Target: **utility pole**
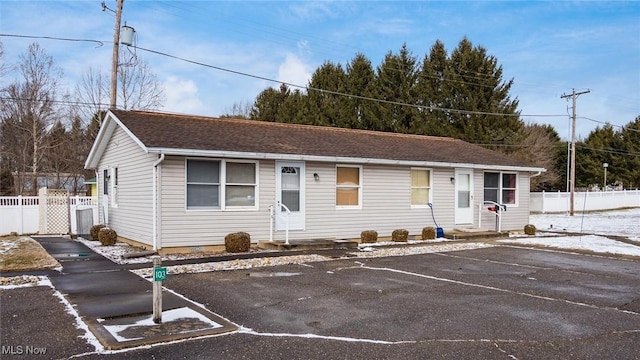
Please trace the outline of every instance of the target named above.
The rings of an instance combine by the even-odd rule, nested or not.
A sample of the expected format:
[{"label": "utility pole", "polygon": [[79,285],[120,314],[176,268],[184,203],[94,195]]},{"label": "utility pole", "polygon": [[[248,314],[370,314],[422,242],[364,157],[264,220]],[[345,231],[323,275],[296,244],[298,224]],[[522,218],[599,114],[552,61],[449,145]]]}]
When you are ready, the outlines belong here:
[{"label": "utility pole", "polygon": [[572,123],[571,146],[571,153],[570,176],[570,201],[569,212],[570,216],[574,216],[574,207],[575,185],[575,158],[576,154],[575,150],[576,136],[576,98],[580,95],[585,94],[591,92],[588,90],[576,93],[575,89],[572,89],[572,94],[563,94],[560,98],[572,98]]},{"label": "utility pole", "polygon": [[117,75],[119,52],[120,35],[121,17],[123,6],[124,0],[117,0],[117,5],[115,13],[115,19],[114,40],[113,44],[112,67],[111,79],[110,106],[110,110],[116,109],[117,85]]}]

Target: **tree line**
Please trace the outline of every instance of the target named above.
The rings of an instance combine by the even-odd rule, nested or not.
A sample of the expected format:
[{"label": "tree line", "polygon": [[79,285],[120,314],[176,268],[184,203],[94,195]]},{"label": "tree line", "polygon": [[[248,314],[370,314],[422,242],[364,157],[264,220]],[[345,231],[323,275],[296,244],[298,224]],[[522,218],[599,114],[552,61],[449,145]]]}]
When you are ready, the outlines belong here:
[{"label": "tree line", "polygon": [[[100,123],[108,107],[109,77],[97,70],[89,68],[73,91],[62,91],[60,85],[63,79],[63,71],[39,44],[33,42],[20,57],[17,64],[7,64],[1,61],[0,75],[6,80],[8,74],[15,75],[14,79],[0,88],[0,195],[36,195],[39,187],[45,184],[52,188],[65,188],[76,194],[84,189],[83,180],[94,177],[94,173],[85,171],[84,163],[99,129]],[[164,92],[156,77],[145,62],[123,55],[118,66],[118,101],[121,109],[157,109],[164,103]],[[0,42],[0,61],[4,56],[3,46]]]},{"label": "tree line", "polygon": [[[428,53],[418,59],[404,44],[396,53],[389,51],[379,65],[375,67],[365,55],[357,54],[345,66],[327,61],[315,70],[305,90],[283,84],[278,88],[267,88],[256,97],[252,104],[234,105],[229,113],[221,116],[267,121],[306,124],[458,138],[526,160],[549,171],[531,179],[531,190],[565,190],[567,174],[567,146],[552,126],[526,123],[521,119],[517,98],[510,94],[514,79],[503,79],[503,70],[496,57],[464,37],[450,53],[441,41],[436,41]],[[0,75],[5,80],[8,74],[15,74],[15,79],[0,87],[0,195],[36,194],[40,177],[51,179],[50,187],[65,187],[74,192],[82,189],[81,179],[95,176],[84,171],[84,163],[108,106],[109,76],[89,67],[72,92],[60,90],[63,73],[44,49],[34,42],[15,65],[0,61]],[[577,143],[577,187],[602,184],[603,162],[608,164],[609,183],[634,188],[640,187],[640,116],[618,131],[609,125],[596,129]],[[122,57],[118,69],[118,109],[154,110],[163,107],[164,92],[157,78],[144,60]],[[0,60],[4,54],[0,41]]]},{"label": "tree line", "polygon": [[[306,89],[295,89],[283,84],[278,88],[267,88],[259,94],[251,106],[234,105],[234,113],[225,115],[229,117],[242,117],[256,120],[329,126],[458,138],[476,144],[526,160],[537,166],[546,168],[547,172],[531,179],[531,190],[565,190],[567,175],[567,142],[562,141],[553,126],[523,122],[518,109],[518,99],[510,94],[514,79],[503,79],[503,70],[496,57],[489,54],[485,47],[473,45],[469,39],[463,38],[449,54],[441,41],[436,41],[428,54],[418,59],[404,44],[397,53],[388,52],[381,63],[375,68],[366,56],[358,54],[345,66],[327,61],[314,72]],[[608,162],[612,180],[633,188],[640,187],[640,163],[637,119],[616,133],[610,126],[596,129],[584,140],[577,143],[577,186],[585,188],[600,183],[603,162]]]}]

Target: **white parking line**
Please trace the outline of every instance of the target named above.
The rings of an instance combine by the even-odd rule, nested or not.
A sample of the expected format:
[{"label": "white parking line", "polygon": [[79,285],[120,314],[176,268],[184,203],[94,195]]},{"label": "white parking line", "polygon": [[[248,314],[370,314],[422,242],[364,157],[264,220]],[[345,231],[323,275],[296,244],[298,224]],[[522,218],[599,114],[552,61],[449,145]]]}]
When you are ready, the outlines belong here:
[{"label": "white parking line", "polygon": [[490,286],[472,283],[456,280],[422,274],[401,270],[389,268],[382,268],[367,266],[364,263],[356,262],[360,266],[351,267],[351,269],[356,268],[366,269],[376,271],[384,271],[396,273],[433,280],[457,284],[460,285],[473,287],[523,296],[550,301],[562,302],[570,304],[594,309],[614,311],[633,315],[640,316],[640,313],[632,311],[618,309],[613,307],[601,306],[579,302],[569,300],[538,295]]}]

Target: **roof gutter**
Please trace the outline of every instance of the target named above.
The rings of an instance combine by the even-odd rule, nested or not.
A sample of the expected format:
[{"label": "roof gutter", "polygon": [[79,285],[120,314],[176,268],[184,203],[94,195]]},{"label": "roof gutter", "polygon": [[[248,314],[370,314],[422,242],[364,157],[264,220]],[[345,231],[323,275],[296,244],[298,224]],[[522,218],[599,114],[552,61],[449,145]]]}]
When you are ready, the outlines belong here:
[{"label": "roof gutter", "polygon": [[152,153],[180,156],[234,158],[243,159],[263,159],[276,160],[299,161],[310,161],[340,163],[372,164],[379,165],[421,166],[436,167],[451,167],[481,169],[487,169],[503,171],[545,171],[542,168],[512,165],[496,165],[444,162],[412,160],[399,160],[367,158],[336,156],[267,153],[212,150],[177,149],[171,148],[149,147],[147,152]]},{"label": "roof gutter", "polygon": [[156,251],[160,248],[158,242],[159,242],[158,235],[158,200],[159,196],[158,191],[158,178],[159,168],[160,164],[164,161],[165,157],[165,153],[161,153],[159,157],[153,164],[152,175],[153,173],[152,198],[152,230],[153,250]]}]

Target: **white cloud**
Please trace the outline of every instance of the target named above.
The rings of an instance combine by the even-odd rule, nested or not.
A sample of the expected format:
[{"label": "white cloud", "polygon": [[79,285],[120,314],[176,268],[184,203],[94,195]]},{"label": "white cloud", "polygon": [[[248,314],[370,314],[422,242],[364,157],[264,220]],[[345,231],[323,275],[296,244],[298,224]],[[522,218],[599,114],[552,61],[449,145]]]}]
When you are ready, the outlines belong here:
[{"label": "white cloud", "polygon": [[171,112],[193,114],[202,112],[203,104],[198,95],[198,89],[195,83],[191,80],[186,80],[173,76],[169,76],[164,84],[165,89],[166,101],[164,109]]},{"label": "white cloud", "polygon": [[298,56],[288,53],[286,56],[285,61],[279,67],[277,80],[280,81],[297,85],[306,86],[311,78],[312,72],[311,70],[312,66],[303,62]]}]

